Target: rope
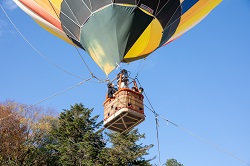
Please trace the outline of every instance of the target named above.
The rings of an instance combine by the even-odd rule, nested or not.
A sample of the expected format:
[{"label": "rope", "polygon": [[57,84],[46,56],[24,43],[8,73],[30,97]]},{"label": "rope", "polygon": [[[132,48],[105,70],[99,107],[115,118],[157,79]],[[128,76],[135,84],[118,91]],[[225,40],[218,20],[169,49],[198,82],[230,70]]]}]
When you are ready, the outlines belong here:
[{"label": "rope", "polygon": [[[149,99],[146,94],[144,90],[144,95],[146,98],[149,104],[150,104],[151,110],[154,114],[158,116],[158,115],[154,109],[150,101],[149,100]],[[137,81],[141,87],[142,87],[137,77],[136,79]]]},{"label": "rope", "polygon": [[159,133],[158,129],[159,123],[158,124],[159,121],[156,114],[155,115],[156,129],[157,140],[158,154],[159,154],[158,165],[159,166],[161,165],[160,152],[160,146],[159,137]]},{"label": "rope", "polygon": [[89,72],[93,79],[94,78],[96,79],[100,82],[98,83],[103,83],[107,82],[106,79],[101,79],[95,76],[91,70],[90,69],[83,57],[76,45],[74,43],[74,46],[76,49],[80,57],[84,63]]},{"label": "rope", "polygon": [[[213,143],[212,143],[204,138],[203,138],[200,136],[199,136],[188,130],[183,127],[182,127],[163,117],[158,114],[157,113],[158,117],[159,117],[166,121],[168,123],[169,123],[183,131],[191,135],[196,138],[201,140],[211,146],[225,153],[238,160],[250,166],[250,163],[249,163],[233,154],[229,152],[224,149]],[[146,105],[144,103],[144,106],[150,110],[150,111],[154,113],[154,110],[153,110]]]},{"label": "rope", "polygon": [[81,58],[88,70],[91,75],[93,76],[93,74],[87,64],[83,57],[76,46],[74,45],[75,48]]},{"label": "rope", "polygon": [[50,60],[43,54],[31,44],[28,40],[20,31],[13,22],[8,15],[0,3],[0,6],[2,10],[10,22],[16,30],[20,35],[33,49],[42,57],[53,66],[66,73],[77,78],[82,79],[83,79],[83,78],[73,74],[63,69],[54,63]]},{"label": "rope", "polygon": [[178,125],[163,117],[159,116],[161,118],[167,122],[171,124],[185,132],[189,134],[198,139],[199,139],[213,147],[231,156],[232,157],[233,157],[238,160],[248,165],[250,165],[250,163],[248,163],[248,162],[244,160],[229,152],[215,144],[205,139],[200,136],[199,136],[184,128]]},{"label": "rope", "polygon": [[[30,107],[35,106],[46,101],[59,95],[66,92],[67,91],[68,91],[83,84],[84,83],[92,79],[93,78],[89,78],[85,80],[80,82],[79,83],[64,90],[55,94],[40,101],[36,103],[31,105]],[[13,115],[21,112],[22,110],[19,111],[14,113],[12,113],[2,118],[0,118],[0,122],[1,121]]]},{"label": "rope", "polygon": [[85,82],[89,81],[91,78],[89,78],[85,80],[80,82],[77,84],[64,90],[49,97],[34,104],[35,105],[37,105],[52,98],[61,94],[74,88],[81,85]]},{"label": "rope", "polygon": [[139,72],[143,69],[141,68],[142,66],[142,60],[140,60],[140,64],[139,64],[137,72],[135,76],[135,78],[137,78],[139,74]]},{"label": "rope", "polygon": [[[145,107],[149,109],[152,113],[154,113],[156,121],[156,125],[158,125],[158,121],[157,117],[163,118],[162,119],[178,128],[187,133],[198,139],[199,139],[211,146],[221,151],[238,160],[250,166],[250,163],[249,163],[246,161],[229,152],[224,149],[213,143],[212,143],[206,139],[201,137],[202,136],[199,136],[186,129],[185,128],[178,125],[165,118],[161,116],[157,113],[156,112],[153,107],[147,96],[145,92],[144,93],[144,94],[147,100],[150,105],[150,107],[148,107],[148,106],[144,104]],[[156,128],[157,132],[157,142],[159,138],[158,137],[158,128]],[[138,79],[137,80],[138,82],[140,86],[141,86],[141,85]],[[158,148],[158,153],[160,153],[160,151]],[[159,147],[159,144],[158,145]]]},{"label": "rope", "polygon": [[[188,130],[183,127],[182,127],[163,117],[158,114],[157,113],[158,117],[162,118],[162,119],[176,127],[189,134],[198,139],[199,139],[213,147],[231,156],[232,157],[233,157],[238,160],[250,166],[250,163],[249,163],[246,161],[227,151],[224,149],[213,143],[212,143],[204,138],[203,138],[200,136],[199,136]],[[154,113],[154,110],[153,110],[146,105],[144,103],[144,106],[152,112]]]},{"label": "rope", "polygon": [[[151,109],[150,110],[154,113],[155,117],[156,125],[156,135],[157,139],[158,153],[159,157],[158,164],[160,166],[161,162],[160,158],[161,154],[160,149],[159,136],[158,125],[159,127],[158,122],[157,116],[158,117],[159,116],[158,113],[157,114],[153,107],[150,101],[145,92],[146,91],[143,92],[145,97],[146,97],[147,100],[150,105]],[[138,79],[136,78],[137,81],[141,87],[142,87]],[[148,108],[147,105],[146,107]]]}]

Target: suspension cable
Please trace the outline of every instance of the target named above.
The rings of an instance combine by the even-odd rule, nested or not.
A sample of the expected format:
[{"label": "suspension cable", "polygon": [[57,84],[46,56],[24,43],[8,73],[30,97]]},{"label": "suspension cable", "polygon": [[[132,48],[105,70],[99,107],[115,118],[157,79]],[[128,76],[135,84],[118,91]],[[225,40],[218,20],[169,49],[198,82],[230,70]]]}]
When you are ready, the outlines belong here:
[{"label": "suspension cable", "polygon": [[[144,65],[145,65],[145,62],[142,66],[143,60],[140,60],[140,62],[137,73],[136,74],[135,78],[137,78],[139,74],[142,70]],[[146,60],[145,58],[144,60]]]},{"label": "suspension cable", "polygon": [[233,157],[238,160],[245,163],[245,164],[250,165],[250,163],[248,163],[248,162],[244,160],[229,152],[215,144],[202,137],[197,135],[183,127],[182,127],[163,117],[159,116],[161,118],[165,121],[171,124],[185,132],[189,134],[198,139],[199,139],[213,147],[231,156],[232,157]]},{"label": "suspension cable", "polygon": [[78,49],[74,43],[74,46],[80,57],[84,63],[88,70],[91,76],[93,76],[93,75],[92,71],[91,71],[83,57]]},{"label": "suspension cable", "polygon": [[[144,90],[144,94],[147,100],[150,105],[150,107],[148,107],[148,106],[144,104],[144,106],[148,109],[153,113],[154,113],[155,117],[159,117],[165,121],[173,125],[183,131],[200,140],[201,140],[211,146],[221,151],[238,160],[250,166],[250,163],[249,163],[246,161],[229,152],[215,144],[202,137],[197,135],[183,127],[180,126],[175,123],[174,123],[171,121],[159,115],[154,109],[145,92]],[[141,85],[138,79],[137,80],[138,82],[140,86],[141,86]],[[157,133],[158,135],[158,130]],[[159,154],[159,151],[158,152]]]},{"label": "suspension cable", "polygon": [[[204,142],[213,147],[223,152],[240,161],[250,166],[250,163],[249,163],[246,161],[229,152],[215,144],[200,136],[196,134],[195,134],[192,132],[181,126],[180,126],[173,122],[163,117],[158,114],[156,115],[165,121],[169,123],[183,131],[187,133],[195,138],[196,138],[203,141]],[[153,111],[151,108],[144,104],[144,106],[152,112],[154,113],[154,109]]]},{"label": "suspension cable", "polygon": [[[240,161],[250,166],[250,163],[249,163],[246,161],[229,152],[215,144],[200,136],[196,134],[195,134],[192,132],[181,126],[180,126],[173,122],[163,117],[158,114],[157,113],[158,117],[159,117],[168,123],[169,123],[183,131],[187,133],[195,138],[196,138],[203,141],[204,142],[213,147],[223,152]],[[154,113],[154,109],[153,111],[151,108],[144,104],[144,106],[152,112]]]},{"label": "suspension cable", "polygon": [[106,80],[98,78],[99,77],[96,77],[90,69],[83,57],[76,45],[74,43],[74,46],[76,49],[80,57],[84,63],[87,68],[89,72],[92,77],[93,78],[97,79],[99,82],[99,83],[103,83],[107,81]]},{"label": "suspension cable", "polygon": [[160,166],[161,165],[160,152],[160,148],[159,135],[159,130],[158,129],[159,125],[159,121],[156,114],[155,115],[156,129],[157,143],[159,157],[158,160],[158,165]]},{"label": "suspension cable", "polygon": [[139,73],[141,73],[143,69],[146,64],[152,57],[153,56],[149,56],[146,58],[142,59],[138,68],[138,70],[135,76],[135,79],[138,78]]},{"label": "suspension cable", "polygon": [[[93,78],[90,78],[86,79],[82,81],[77,84],[70,87],[62,91],[55,94],[44,99],[39,101],[34,104],[33,104],[29,107],[35,106],[46,101],[51,99],[68,91],[83,84],[84,83],[92,79]],[[0,122],[1,121],[5,119],[14,115],[15,114],[17,114],[21,112],[23,110],[19,110],[21,111],[18,111],[14,113],[12,113],[2,118],[0,118]]]},{"label": "suspension cable", "polygon": [[82,80],[83,78],[74,74],[71,73],[65,70],[54,63],[47,57],[43,54],[32,44],[28,40],[21,32],[16,26],[10,18],[0,3],[0,6],[2,10],[12,25],[20,35],[32,48],[33,49],[43,58],[53,66],[66,73],[70,75],[80,79]]},{"label": "suspension cable", "polygon": [[[158,129],[159,125],[158,123],[158,119],[157,117],[159,116],[157,112],[156,114],[156,112],[153,107],[153,106],[150,101],[145,92],[145,91],[143,92],[145,97],[146,97],[147,100],[150,105],[151,109],[150,110],[154,113],[155,117],[156,125],[156,132],[158,151],[159,159],[158,157],[159,161],[158,159],[158,165],[160,166],[161,162],[160,157],[161,156],[160,149],[159,133]],[[136,79],[137,81],[141,87],[142,87],[137,77]]]},{"label": "suspension cable", "polygon": [[[147,100],[150,105],[152,111],[157,117],[158,115],[154,109],[150,101],[145,92],[144,90],[144,96],[145,96]],[[137,77],[136,79],[137,81],[141,87],[142,87],[141,83],[139,81]]]}]

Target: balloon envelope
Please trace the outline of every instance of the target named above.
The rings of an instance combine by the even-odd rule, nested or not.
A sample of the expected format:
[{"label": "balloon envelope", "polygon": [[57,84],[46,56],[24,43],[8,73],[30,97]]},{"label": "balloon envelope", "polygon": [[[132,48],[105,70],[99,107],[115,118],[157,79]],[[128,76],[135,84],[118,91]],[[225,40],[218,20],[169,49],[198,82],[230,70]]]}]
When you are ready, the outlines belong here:
[{"label": "balloon envelope", "polygon": [[71,44],[79,47],[85,50],[107,75],[121,62],[131,62],[139,59],[144,58],[157,49],[165,45],[174,40],[197,24],[211,12],[222,0],[157,0],[153,1],[149,0],[14,0],[18,6],[28,14],[42,27],[53,34]]}]

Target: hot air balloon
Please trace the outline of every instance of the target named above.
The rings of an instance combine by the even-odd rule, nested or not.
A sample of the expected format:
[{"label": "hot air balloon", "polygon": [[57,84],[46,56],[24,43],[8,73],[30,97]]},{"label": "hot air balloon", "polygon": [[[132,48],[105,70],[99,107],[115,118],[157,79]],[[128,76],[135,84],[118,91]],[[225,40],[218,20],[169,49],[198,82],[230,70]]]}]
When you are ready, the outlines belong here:
[{"label": "hot air balloon", "polygon": [[76,45],[86,51],[103,71],[108,74],[122,62],[130,62],[147,57],[150,53],[174,40],[200,22],[203,18],[207,16],[211,10],[215,8],[222,0],[157,0],[153,1],[145,0],[13,0],[17,5],[28,14],[41,26],[48,31],[71,44]]},{"label": "hot air balloon", "polygon": [[[211,12],[222,0],[127,0],[13,0],[17,5],[37,22],[42,27],[51,33],[67,42],[84,50],[88,53],[95,62],[104,72],[107,75],[122,62],[126,63],[138,60],[146,57],[157,49],[171,42],[179,37],[197,24]],[[143,95],[140,93],[127,88],[120,88],[120,81],[119,88],[114,97],[107,98],[104,103],[104,127],[119,132],[125,132],[142,122],[145,118],[143,104]],[[124,72],[118,76],[124,77]],[[136,88],[136,82],[134,82]]]}]

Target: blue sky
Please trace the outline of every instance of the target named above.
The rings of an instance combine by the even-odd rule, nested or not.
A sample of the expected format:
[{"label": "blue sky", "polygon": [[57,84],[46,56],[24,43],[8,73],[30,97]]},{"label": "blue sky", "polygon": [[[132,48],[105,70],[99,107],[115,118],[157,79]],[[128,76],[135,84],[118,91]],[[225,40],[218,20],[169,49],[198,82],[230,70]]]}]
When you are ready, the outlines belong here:
[{"label": "blue sky", "polygon": [[[250,161],[250,33],[250,0],[225,0],[202,21],[202,22],[175,41],[151,54],[146,60],[128,64],[123,64],[122,67],[131,71],[133,77],[140,70],[138,77],[152,105],[157,113],[185,129],[223,149],[231,155],[224,152],[159,118],[159,132],[161,164],[169,158],[174,158],[186,166],[247,166]],[[19,34],[9,21],[2,10],[0,10],[0,73],[1,77],[0,86],[0,102],[10,98],[20,103],[35,104],[47,98],[78,84],[81,80],[58,69],[51,62],[72,73],[85,79],[91,76],[75,48],[50,34],[37,25],[33,20],[8,0],[0,0],[1,4],[15,25],[37,51],[33,49]],[[54,108],[58,113],[76,103],[82,102],[87,108],[94,108],[94,114],[100,114],[100,121],[103,117],[103,109],[102,104],[105,98],[106,84],[98,82],[94,79],[43,102],[39,106]],[[146,134],[146,138],[142,143],[155,145],[150,151],[149,157],[157,156],[153,163],[158,163],[158,157],[155,124],[154,116],[150,110],[145,109],[146,119],[138,128],[140,132]],[[105,75],[84,51],[80,50],[81,54],[93,73],[99,78],[105,79]],[[115,70],[110,76],[111,80],[119,70]],[[40,56],[36,51],[47,57],[49,61]],[[238,160],[230,155],[238,156]],[[145,99],[145,104],[148,105]]]}]

